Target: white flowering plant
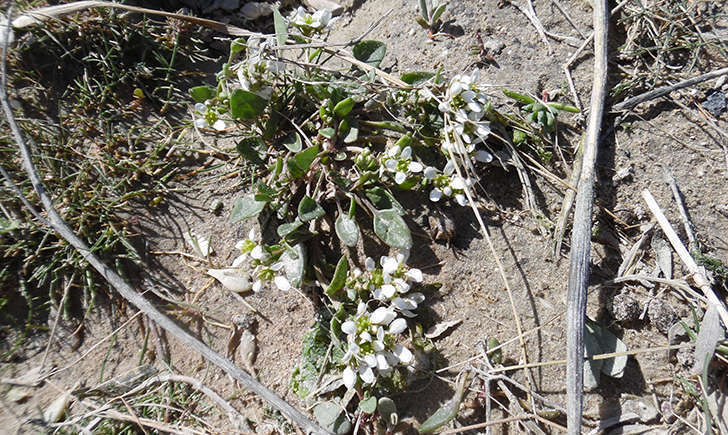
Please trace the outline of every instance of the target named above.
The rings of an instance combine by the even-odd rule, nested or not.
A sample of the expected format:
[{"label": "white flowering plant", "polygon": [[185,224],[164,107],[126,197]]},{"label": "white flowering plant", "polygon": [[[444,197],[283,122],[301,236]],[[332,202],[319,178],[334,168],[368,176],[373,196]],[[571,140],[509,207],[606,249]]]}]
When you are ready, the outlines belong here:
[{"label": "white flowering plant", "polygon": [[[214,86],[198,86],[190,91],[194,100],[192,124],[204,133],[233,136],[242,174],[254,180],[252,191],[232,202],[231,226],[257,218],[268,230],[250,233],[234,246],[237,253],[229,266],[207,271],[232,292],[264,292],[297,289],[315,299],[319,318],[304,340],[302,359],[292,378],[292,389],[302,397],[341,395],[338,409],[351,409],[354,397],[359,398],[359,412],[375,415],[369,398],[403,388],[418,369],[418,359],[431,344],[423,337],[419,314],[427,307],[429,286],[421,270],[410,266],[409,253],[414,244],[402,196],[421,198],[424,203],[464,206],[498,159],[494,157],[516,130],[523,130],[525,122],[515,114],[501,114],[477,71],[447,80],[438,73],[412,72],[380,84],[376,75],[387,48],[379,41],[361,41],[352,48],[357,66],[343,74],[322,65],[334,51],[316,45],[334,21],[329,12],[298,9],[287,18],[275,11],[275,37],[253,37],[235,40]],[[374,259],[361,254],[375,249],[361,235],[373,235],[392,252]],[[301,44],[304,61],[280,47]],[[322,385],[322,374],[328,375],[326,385]],[[355,258],[367,258],[361,265]]]}]

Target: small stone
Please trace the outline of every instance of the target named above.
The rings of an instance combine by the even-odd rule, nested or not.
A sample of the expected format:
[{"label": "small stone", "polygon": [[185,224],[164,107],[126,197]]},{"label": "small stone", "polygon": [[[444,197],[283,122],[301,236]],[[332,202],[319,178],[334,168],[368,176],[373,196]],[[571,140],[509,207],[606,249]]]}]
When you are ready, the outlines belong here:
[{"label": "small stone", "polygon": [[726,110],[726,95],[721,91],[715,91],[707,97],[707,98],[702,104],[703,107],[710,112],[713,116],[718,117],[722,112]]},{"label": "small stone", "polygon": [[625,294],[617,294],[612,300],[609,308],[613,317],[617,322],[624,323],[629,323],[637,320],[641,312],[639,303],[629,296]]},{"label": "small stone", "polygon": [[649,303],[648,310],[648,314],[650,321],[658,331],[664,334],[668,334],[671,327],[680,319],[675,309],[671,305],[660,299],[654,299]]},{"label": "small stone", "polygon": [[633,170],[632,165],[628,166],[617,170],[615,175],[613,177],[613,181],[617,182],[621,182],[622,181],[627,180],[632,177]]},{"label": "small stone", "polygon": [[485,41],[483,45],[485,50],[490,53],[494,55],[500,54],[505,47],[505,43],[499,39],[490,39]]},{"label": "small stone", "polygon": [[223,209],[224,205],[223,201],[218,199],[213,201],[209,208],[212,213],[217,214]]}]

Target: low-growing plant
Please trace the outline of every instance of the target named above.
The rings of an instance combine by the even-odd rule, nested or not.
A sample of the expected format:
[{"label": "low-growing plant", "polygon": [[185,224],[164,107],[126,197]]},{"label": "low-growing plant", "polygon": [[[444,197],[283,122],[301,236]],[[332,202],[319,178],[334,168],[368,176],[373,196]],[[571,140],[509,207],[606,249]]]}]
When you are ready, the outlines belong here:
[{"label": "low-growing plant", "polygon": [[[282,290],[309,288],[323,304],[314,325],[304,338],[301,362],[293,373],[291,387],[300,397],[323,399],[313,411],[322,425],[339,434],[351,429],[350,413],[357,414],[366,425],[396,426],[396,411],[388,411],[389,421],[378,408],[390,409],[388,395],[406,388],[432,353],[432,343],[425,339],[416,318],[433,287],[426,285],[421,271],[406,264],[414,243],[402,198],[408,195],[465,206],[478,181],[477,173],[494,160],[492,153],[503,145],[491,132],[495,127],[510,138],[519,118],[499,113],[479,81],[479,71],[446,79],[439,73],[408,72],[392,83],[378,77],[377,69],[387,50],[379,41],[361,41],[353,47],[354,57],[371,68],[352,67],[346,72],[323,67],[334,50],[310,47],[311,38],[324,33],[329,14],[297,12],[287,21],[275,11],[276,35],[237,39],[231,43],[231,55],[213,86],[200,86],[190,91],[195,103],[195,127],[209,131],[236,132],[237,150],[254,174],[251,193],[234,201],[231,224],[255,217],[264,225],[234,246],[239,254],[229,267],[207,271],[229,290],[258,292],[269,286]],[[360,262],[354,260],[364,247],[364,234],[373,234],[392,252]],[[289,55],[300,41],[304,44],[298,61]],[[430,18],[438,18],[445,6],[441,4]],[[275,234],[265,229],[272,224]]]}]

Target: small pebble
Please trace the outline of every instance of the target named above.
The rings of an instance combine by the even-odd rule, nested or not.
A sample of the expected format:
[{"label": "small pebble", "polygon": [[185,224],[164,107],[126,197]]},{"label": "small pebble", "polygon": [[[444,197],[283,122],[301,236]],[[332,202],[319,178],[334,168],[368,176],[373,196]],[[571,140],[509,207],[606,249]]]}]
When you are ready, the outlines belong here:
[{"label": "small pebble", "polygon": [[216,214],[220,212],[223,208],[224,204],[222,200],[217,199],[213,201],[209,208],[212,213]]},{"label": "small pebble", "polygon": [[726,95],[721,91],[712,92],[702,104],[703,107],[710,112],[713,116],[718,117],[722,112],[726,110]]}]

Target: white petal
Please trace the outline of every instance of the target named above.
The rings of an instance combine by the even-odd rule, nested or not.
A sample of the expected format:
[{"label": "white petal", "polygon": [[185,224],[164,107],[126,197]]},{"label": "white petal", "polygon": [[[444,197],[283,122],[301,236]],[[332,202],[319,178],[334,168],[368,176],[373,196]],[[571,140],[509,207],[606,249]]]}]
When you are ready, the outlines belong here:
[{"label": "white petal", "polygon": [[406,272],[406,277],[415,282],[420,283],[423,281],[423,275],[421,271],[422,270],[420,270],[416,268],[412,268]]},{"label": "white petal", "polygon": [[431,180],[435,178],[437,174],[437,169],[433,167],[429,166],[428,167],[424,169],[423,175],[428,179]]},{"label": "white petal", "polygon": [[384,350],[386,348],[384,342],[381,340],[377,340],[373,342],[373,347],[376,352],[380,352]]},{"label": "white petal", "polygon": [[424,168],[422,164],[418,162],[412,162],[409,164],[409,168],[408,168],[411,173],[417,173],[421,172]]},{"label": "white petal", "polygon": [[482,138],[483,138],[487,137],[490,133],[490,129],[488,124],[486,123],[479,123],[476,127],[476,133]]},{"label": "white petal", "polygon": [[425,299],[425,295],[419,292],[416,292],[409,295],[408,294],[408,298],[413,301],[417,304],[422,303]]},{"label": "white petal", "polygon": [[479,103],[475,102],[469,102],[467,105],[468,109],[472,111],[472,112],[476,112],[478,113],[482,112],[483,108]]},{"label": "white petal", "polygon": [[347,389],[352,389],[354,386],[356,382],[357,377],[355,373],[351,368],[347,366],[344,370],[343,373],[343,381]]},{"label": "white petal", "polygon": [[227,125],[224,120],[218,119],[212,126],[213,129],[217,131],[222,131],[226,129],[227,127]]},{"label": "white petal", "polygon": [[387,370],[390,368],[390,367],[384,354],[378,353],[376,356],[377,366],[378,370],[382,371]]},{"label": "white petal", "polygon": [[377,360],[375,355],[373,354],[369,354],[365,356],[364,357],[364,361],[367,366],[372,367],[372,368],[377,366]]},{"label": "white petal", "polygon": [[442,196],[442,192],[439,188],[435,188],[430,192],[429,197],[430,201],[434,202],[438,202],[441,198]]},{"label": "white petal", "polygon": [[405,173],[401,172],[396,172],[394,179],[397,184],[401,184],[405,182],[407,178],[407,176]]},{"label": "white petal", "polygon": [[273,279],[275,284],[280,290],[285,291],[289,290],[291,287],[291,285],[287,278],[283,276],[277,276]]},{"label": "white petal", "polygon": [[408,260],[410,254],[409,249],[402,249],[398,250],[395,257],[398,263],[403,264]]},{"label": "white petal", "polygon": [[454,177],[453,177],[450,183],[450,187],[455,190],[461,190],[465,188],[466,187],[463,178],[459,177],[460,176],[456,176]]},{"label": "white petal", "polygon": [[380,325],[377,329],[377,341],[375,341],[375,347],[377,343],[378,342],[382,342],[384,338],[385,334],[384,328],[381,326]]},{"label": "white petal", "polygon": [[365,303],[364,302],[360,302],[358,305],[357,312],[357,317],[361,315],[366,311],[367,307]]},{"label": "white petal", "polygon": [[408,310],[401,310],[398,312],[408,318],[413,318],[417,316],[416,314]]},{"label": "white petal", "polygon": [[493,156],[488,152],[483,150],[480,150],[476,152],[474,157],[476,161],[484,163],[488,163],[492,161],[493,160]]},{"label": "white petal", "polygon": [[396,309],[401,310],[412,310],[417,308],[417,305],[411,300],[407,298],[398,297],[393,300],[392,299],[392,304]]},{"label": "white petal", "polygon": [[242,254],[235,258],[235,259],[232,264],[233,269],[234,268],[237,268],[241,266],[244,262],[247,257],[247,255],[246,254]]},{"label": "white petal", "polygon": [[370,319],[372,324],[383,325],[387,325],[397,316],[393,310],[383,307],[379,307],[371,314]]},{"label": "white petal", "polygon": [[261,245],[256,245],[251,252],[250,255],[253,259],[260,260],[264,257],[264,253],[263,249]]},{"label": "white petal", "polygon": [[376,379],[375,375],[373,371],[370,367],[360,367],[359,372],[359,376],[361,377],[362,381],[368,384],[372,384],[374,383]]},{"label": "white petal", "polygon": [[206,128],[208,125],[207,121],[203,118],[198,118],[194,120],[194,126],[199,129],[204,128]]},{"label": "white petal", "polygon": [[372,291],[372,295],[374,298],[375,299],[382,301],[387,299],[386,295],[385,297],[381,288],[378,288]]},{"label": "white petal", "polygon": [[389,159],[384,162],[384,165],[386,169],[392,172],[396,171],[398,161],[394,159]]},{"label": "white petal", "polygon": [[406,320],[402,318],[398,318],[394,320],[393,320],[389,326],[389,333],[394,334],[399,334],[406,330],[407,326]]},{"label": "white petal", "polygon": [[451,97],[456,95],[460,93],[463,89],[462,84],[458,81],[453,80],[453,82],[450,87],[449,92],[449,94]]},{"label": "white petal", "polygon": [[194,106],[194,110],[199,113],[201,114],[205,114],[207,111],[208,110],[206,105],[202,103],[196,103]]},{"label": "white petal", "polygon": [[456,194],[455,197],[456,201],[459,205],[464,206],[467,204],[467,200],[464,194]]},{"label": "white petal", "polygon": [[398,358],[401,363],[406,365],[413,361],[413,355],[411,351],[407,348],[400,344],[396,344],[393,351],[394,355]]},{"label": "white petal", "polygon": [[365,261],[365,266],[368,272],[374,270],[375,266],[376,266],[375,262],[371,257],[367,257]]},{"label": "white petal", "polygon": [[207,274],[213,277],[217,280],[227,289],[234,292],[239,293],[248,292],[251,288],[250,278],[246,274],[242,274],[239,269],[208,269]]},{"label": "white petal", "polygon": [[396,292],[396,288],[392,285],[390,284],[386,284],[381,287],[381,294],[387,299],[388,299],[394,296]]},{"label": "white petal", "polygon": [[463,133],[462,132],[461,137],[466,144],[470,144],[472,141],[471,135],[467,133]]},{"label": "white petal", "polygon": [[253,285],[252,290],[257,293],[258,292],[261,290],[262,286],[262,282],[261,280],[257,280]]},{"label": "white petal", "polygon": [[391,257],[383,256],[380,261],[383,268],[383,273],[390,275],[395,272],[399,268],[399,264],[395,258]]},{"label": "white petal", "polygon": [[342,323],[341,328],[342,332],[346,333],[348,335],[352,335],[356,333],[356,326],[355,322],[351,321],[345,321],[347,322]]},{"label": "white petal", "polygon": [[452,195],[452,188],[448,185],[443,188],[443,193],[448,197]]},{"label": "white petal", "polygon": [[450,109],[450,107],[448,103],[446,102],[442,102],[438,105],[438,109],[442,112],[448,112]]},{"label": "white petal", "polygon": [[372,340],[371,334],[369,332],[365,331],[363,331],[360,335],[361,341],[364,342],[371,342]]},{"label": "white petal", "polygon": [[409,145],[402,150],[400,154],[401,158],[408,160],[411,159],[412,151],[412,149]]},{"label": "white petal", "polygon": [[445,167],[444,166],[443,172],[448,175],[452,174],[455,170],[455,168],[454,164],[452,160],[448,160]]},{"label": "white petal", "polygon": [[476,97],[476,93],[474,91],[470,90],[465,90],[461,95],[464,101],[468,103],[472,102],[475,98]]},{"label": "white petal", "polygon": [[410,285],[405,281],[401,278],[397,278],[393,280],[393,281],[395,285],[398,292],[401,293],[405,293],[410,289]]}]

